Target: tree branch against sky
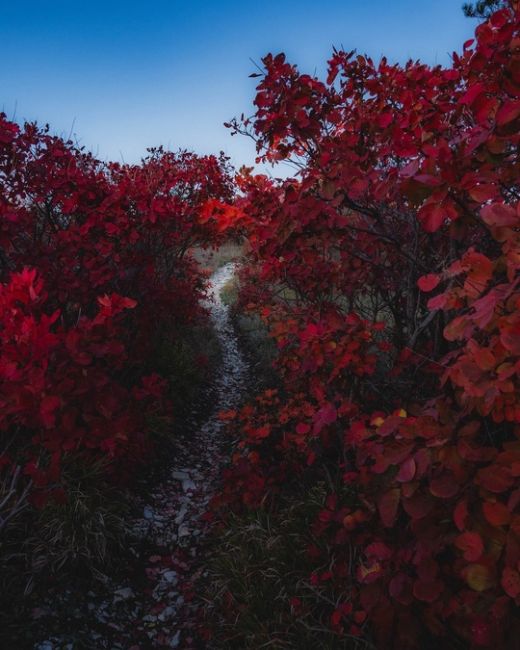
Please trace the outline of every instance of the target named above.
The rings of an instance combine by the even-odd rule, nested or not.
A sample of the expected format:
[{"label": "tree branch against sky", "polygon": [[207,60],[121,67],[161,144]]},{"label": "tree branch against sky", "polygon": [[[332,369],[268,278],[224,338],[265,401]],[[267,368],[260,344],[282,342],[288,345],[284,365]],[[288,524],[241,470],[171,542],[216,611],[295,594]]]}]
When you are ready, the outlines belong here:
[{"label": "tree branch against sky", "polygon": [[487,19],[493,12],[507,4],[507,2],[503,0],[480,0],[476,2],[464,3],[463,8],[464,13],[467,17]]},{"label": "tree branch against sky", "polygon": [[384,54],[391,60],[403,63],[409,58],[420,59],[426,63],[449,65],[451,53],[472,34],[473,22],[466,20],[459,7],[463,0],[439,0],[433,3],[408,0],[361,2],[328,0],[318,3],[308,0],[265,0],[260,7],[250,0],[241,3],[239,11],[231,0],[210,3],[206,1],[155,0],[154,5],[133,1],[74,3],[58,0],[50,3],[28,0],[24,4],[0,2],[0,33],[6,61],[0,70],[0,106],[10,118],[35,120],[49,124],[62,136],[77,135],[78,141],[103,159],[138,163],[148,146],[194,148],[199,154],[224,150],[237,166],[254,163],[254,144],[245,138],[231,137],[223,123],[250,110],[256,82],[247,76],[256,70],[250,59],[259,62],[266,52],[284,52],[302,67],[321,75],[334,46],[369,54],[376,61]]}]

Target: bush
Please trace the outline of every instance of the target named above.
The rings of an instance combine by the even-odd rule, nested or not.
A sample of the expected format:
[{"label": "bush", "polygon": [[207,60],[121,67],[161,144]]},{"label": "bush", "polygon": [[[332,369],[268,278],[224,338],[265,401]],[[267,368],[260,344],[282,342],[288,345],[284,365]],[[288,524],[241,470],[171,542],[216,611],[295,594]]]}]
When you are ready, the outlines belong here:
[{"label": "bush", "polygon": [[151,150],[141,165],[103,164],[75,146],[30,123],[20,127],[0,115],[0,215],[2,222],[0,241],[0,405],[0,435],[4,442],[16,438],[16,444],[1,461],[21,466],[32,479],[31,502],[43,506],[48,499],[65,500],[60,474],[62,455],[73,451],[93,460],[107,457],[106,469],[112,479],[127,480],[135,463],[143,461],[152,447],[147,424],[153,418],[170,416],[165,380],[157,374],[156,342],[165,337],[180,349],[190,329],[202,326],[205,314],[200,302],[205,294],[206,279],[189,251],[195,246],[202,248],[222,243],[240,215],[227,203],[233,199],[233,185],[226,157],[200,157],[184,151],[175,154],[158,149]]},{"label": "bush", "polygon": [[[17,588],[13,601],[43,569],[54,575],[79,566],[91,571],[103,566],[121,542],[124,513],[118,491],[110,487],[132,484],[137,469],[153,456],[154,447],[163,442],[151,427],[172,423],[193,380],[188,376],[192,332],[208,326],[201,302],[206,294],[207,277],[191,254],[192,248],[218,247],[238,225],[241,216],[232,205],[234,189],[227,158],[151,149],[139,166],[102,163],[89,154],[32,123],[19,126],[0,114],[0,451],[0,470],[6,481],[0,503],[1,566],[5,568],[14,556],[21,574],[6,570],[6,589]],[[162,375],[156,351],[159,346],[173,345],[179,367]],[[25,509],[22,516],[10,516],[18,510],[17,498]],[[11,489],[9,481],[13,471],[18,476]]]},{"label": "bush", "polygon": [[[279,182],[246,173],[241,180],[243,208],[251,223],[249,263],[245,265],[243,304],[263,319],[278,347],[281,389],[265,391],[236,416],[236,432],[242,439],[227,473],[221,501],[237,510],[273,507],[295,482],[329,484],[327,504],[316,518],[312,529],[327,547],[316,559],[316,568],[328,562],[330,571],[348,581],[353,610],[345,613],[345,629],[355,623],[353,612],[365,612],[376,646],[388,648],[414,648],[442,642],[451,646],[511,648],[519,628],[520,580],[519,442],[520,430],[520,264],[518,167],[520,27],[519,3],[511,2],[476,28],[476,40],[466,43],[449,68],[429,67],[413,60],[402,66],[342,51],[333,52],[326,81],[301,73],[280,54],[264,58],[265,72],[258,87],[255,116],[234,129],[254,135],[263,161],[293,160],[301,169],[299,178]],[[345,500],[338,481],[356,492],[355,503]],[[355,568],[351,571],[351,547],[356,548]]]}]

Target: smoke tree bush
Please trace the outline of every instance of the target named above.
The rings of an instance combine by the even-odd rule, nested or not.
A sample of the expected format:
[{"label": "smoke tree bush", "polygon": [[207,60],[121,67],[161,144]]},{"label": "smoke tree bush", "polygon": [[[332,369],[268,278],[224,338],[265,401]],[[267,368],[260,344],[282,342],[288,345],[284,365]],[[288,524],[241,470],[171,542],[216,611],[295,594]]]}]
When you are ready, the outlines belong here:
[{"label": "smoke tree bush", "polygon": [[33,124],[19,126],[0,115],[0,434],[2,441],[1,467],[7,474],[18,466],[31,484],[29,499],[40,508],[50,499],[64,500],[68,497],[60,483],[60,466],[66,455],[81,455],[92,461],[104,457],[108,473],[116,480],[129,480],[136,462],[142,462],[150,448],[150,420],[170,417],[165,380],[154,371],[154,353],[158,340],[176,342],[205,315],[199,300],[205,295],[206,278],[190,254],[193,247],[218,246],[239,214],[231,206],[234,191],[231,172],[226,157],[200,157],[185,151],[174,154],[156,148],[138,165],[103,164],[85,152]]},{"label": "smoke tree bush", "polygon": [[297,482],[327,485],[328,497],[313,525],[313,534],[324,543],[307,547],[317,570],[304,578],[314,585],[333,584],[347,599],[314,604],[322,609],[322,621],[340,637],[369,634],[378,647],[416,648],[428,638],[457,639],[474,647],[509,648],[519,631],[520,577],[520,213],[519,161],[520,91],[520,15],[518,3],[512,1],[477,27],[475,37],[453,56],[451,67],[431,67],[413,60],[402,66],[349,52],[334,51],[325,82],[301,72],[281,55],[264,57],[265,72],[257,88],[255,116],[231,127],[256,137],[260,161],[290,161],[299,168],[298,178],[279,182],[245,171],[241,177],[242,207],[250,222],[250,263],[243,272],[242,307],[260,313],[277,345],[281,387],[264,392],[237,414],[227,414],[241,437],[219,501],[239,509],[272,505]]}]

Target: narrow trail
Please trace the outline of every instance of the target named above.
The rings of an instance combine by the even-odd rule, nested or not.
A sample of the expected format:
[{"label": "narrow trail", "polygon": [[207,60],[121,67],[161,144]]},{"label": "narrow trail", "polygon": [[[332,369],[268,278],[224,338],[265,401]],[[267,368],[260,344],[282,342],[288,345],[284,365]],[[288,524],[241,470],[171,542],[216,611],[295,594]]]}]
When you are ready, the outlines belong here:
[{"label": "narrow trail", "polygon": [[209,502],[217,490],[222,467],[227,460],[226,443],[222,431],[224,424],[217,416],[220,411],[236,408],[243,397],[248,382],[248,365],[242,354],[231,321],[228,307],[222,303],[220,291],[234,273],[234,264],[230,263],[217,270],[211,278],[211,299],[208,303],[211,320],[222,350],[222,361],[206,399],[215,406],[202,426],[195,426],[198,410],[194,405],[192,425],[188,422],[183,441],[172,459],[165,479],[155,486],[146,500],[141,499],[138,505],[141,515],[130,523],[132,544],[130,550],[135,557],[134,575],[123,581],[109,578],[99,590],[80,593],[73,587],[64,593],[50,595],[47,602],[33,612],[33,617],[41,619],[42,629],[57,630],[55,634],[44,637],[33,646],[37,650],[60,650],[81,648],[139,650],[150,648],[196,648],[201,646],[191,634],[199,606],[190,585],[204,570],[204,560],[200,555],[209,528],[204,517]]}]

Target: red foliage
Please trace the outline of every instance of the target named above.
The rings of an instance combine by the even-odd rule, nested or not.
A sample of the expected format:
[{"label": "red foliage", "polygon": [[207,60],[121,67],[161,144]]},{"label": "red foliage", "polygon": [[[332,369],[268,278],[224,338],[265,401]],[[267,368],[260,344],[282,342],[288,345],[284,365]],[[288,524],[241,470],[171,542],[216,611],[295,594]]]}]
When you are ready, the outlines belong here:
[{"label": "red foliage", "polygon": [[[278,181],[243,175],[244,209],[251,220],[251,265],[245,273],[244,306],[260,313],[278,345],[282,388],[262,394],[236,417],[243,438],[221,498],[257,507],[296,478],[337,484],[315,526],[329,555],[316,561],[347,577],[351,543],[360,551],[357,567],[348,578],[354,610],[366,611],[374,635],[384,647],[418,647],[423,634],[462,638],[474,646],[508,648],[518,632],[520,593],[520,192],[519,180],[520,14],[515,1],[477,28],[475,41],[466,43],[462,54],[454,54],[452,68],[432,67],[411,61],[403,67],[346,52],[334,52],[326,83],[300,72],[281,55],[264,58],[266,72],[258,88],[255,118],[234,128],[253,132],[262,160],[290,159],[300,166],[299,180]],[[355,624],[349,608],[330,610],[330,626],[341,635],[343,618]],[[356,506],[341,501],[340,481],[355,495]]]},{"label": "red foliage", "polygon": [[[31,498],[40,505],[51,495],[58,496],[61,456],[70,452],[110,459],[110,472],[129,476],[134,463],[144,458],[149,445],[149,416],[170,416],[165,396],[166,382],[154,372],[154,348],[158,338],[174,341],[203,314],[200,304],[206,282],[190,253],[192,246],[216,246],[241,217],[228,203],[233,200],[233,184],[225,158],[199,157],[185,151],[175,154],[153,149],[140,165],[103,164],[68,143],[29,123],[22,128],[0,115],[0,386],[0,433],[3,445],[10,445],[13,462],[23,463],[36,489]],[[225,224],[213,211],[216,202],[225,211]]]}]

